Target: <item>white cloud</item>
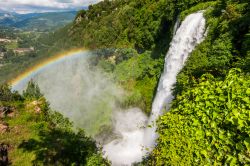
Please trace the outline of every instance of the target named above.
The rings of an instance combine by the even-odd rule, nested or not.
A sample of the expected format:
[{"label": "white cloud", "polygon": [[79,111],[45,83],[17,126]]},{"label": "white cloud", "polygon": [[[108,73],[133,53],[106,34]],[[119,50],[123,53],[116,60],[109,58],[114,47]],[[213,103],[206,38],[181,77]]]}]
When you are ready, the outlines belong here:
[{"label": "white cloud", "polygon": [[98,2],[102,0],[0,0],[0,10],[3,10],[11,12],[17,12],[21,13],[36,12],[55,11],[69,10],[80,9],[87,6],[91,4],[97,3]]}]

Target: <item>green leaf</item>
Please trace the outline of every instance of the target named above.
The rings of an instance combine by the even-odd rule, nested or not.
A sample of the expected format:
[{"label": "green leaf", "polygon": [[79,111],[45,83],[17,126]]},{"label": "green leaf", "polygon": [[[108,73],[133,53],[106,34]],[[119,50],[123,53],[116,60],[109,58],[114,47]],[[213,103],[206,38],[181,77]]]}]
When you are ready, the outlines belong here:
[{"label": "green leaf", "polygon": [[244,142],[244,143],[247,148],[249,152],[250,150],[250,137],[249,137],[245,139]]},{"label": "green leaf", "polygon": [[213,104],[209,101],[205,101],[206,107],[213,107]]},{"label": "green leaf", "polygon": [[250,89],[249,87],[246,91],[246,94],[249,95],[250,95]]},{"label": "green leaf", "polygon": [[239,150],[243,150],[244,147],[242,143],[237,143],[236,145],[236,149]]},{"label": "green leaf", "polygon": [[213,119],[216,119],[218,117],[218,113],[214,111],[213,112]]},{"label": "green leaf", "polygon": [[241,100],[245,101],[243,102],[250,103],[249,97],[246,97]]}]

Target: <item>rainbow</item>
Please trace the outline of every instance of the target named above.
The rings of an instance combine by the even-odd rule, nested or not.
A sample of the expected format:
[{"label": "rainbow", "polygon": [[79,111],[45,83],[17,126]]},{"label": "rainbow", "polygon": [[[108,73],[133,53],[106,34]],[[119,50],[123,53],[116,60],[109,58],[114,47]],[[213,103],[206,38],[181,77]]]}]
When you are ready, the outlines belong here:
[{"label": "rainbow", "polygon": [[48,58],[40,62],[29,68],[19,75],[13,79],[8,82],[12,87],[16,86],[19,82],[28,77],[33,73],[42,69],[47,66],[52,64],[55,63],[61,59],[65,58],[66,57],[72,56],[79,53],[86,51],[88,51],[87,49],[83,48],[78,48],[76,49],[72,49],[68,51],[61,53],[58,54],[54,56]]}]

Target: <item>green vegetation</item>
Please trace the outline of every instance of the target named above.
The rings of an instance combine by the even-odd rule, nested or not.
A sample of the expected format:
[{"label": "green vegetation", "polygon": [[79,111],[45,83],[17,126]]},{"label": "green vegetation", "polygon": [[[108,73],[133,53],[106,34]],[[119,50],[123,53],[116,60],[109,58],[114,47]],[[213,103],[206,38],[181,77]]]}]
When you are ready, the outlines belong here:
[{"label": "green vegetation", "polygon": [[37,99],[41,98],[43,95],[42,95],[38,86],[39,85],[36,85],[33,81],[32,79],[31,81],[29,81],[27,86],[29,87],[23,92],[23,96],[26,98]]},{"label": "green vegetation", "polygon": [[215,6],[218,2],[216,1],[209,1],[207,2],[202,2],[188,9],[181,12],[180,15],[181,20],[185,20],[183,19],[188,15],[196,12],[202,10],[208,10],[206,9],[211,8]]},{"label": "green vegetation", "polygon": [[0,112],[1,114],[0,124],[8,124],[8,130],[1,133],[0,137],[1,143],[9,144],[11,148],[9,148],[9,157],[12,165],[104,165],[110,165],[107,161],[102,158],[100,150],[96,146],[95,142],[90,138],[85,136],[84,131],[80,130],[73,131],[71,122],[67,119],[57,112],[51,110],[48,103],[39,91],[39,88],[32,82],[30,82],[24,96],[20,96],[17,92],[12,93],[7,85],[0,86],[0,108],[9,108],[9,111],[4,113]]},{"label": "green vegetation", "polygon": [[9,27],[8,28],[6,27],[1,27],[0,25],[0,38],[4,38],[8,37],[12,39],[14,39],[16,37],[15,34],[15,32],[18,31],[13,28]]},{"label": "green vegetation", "polygon": [[[8,21],[0,19],[0,38],[4,38],[11,39],[11,42],[4,43],[0,43],[0,56],[1,56],[1,53],[4,53],[4,57],[0,59],[0,83],[5,83],[9,81],[18,75],[23,72],[28,68],[53,55],[64,50],[62,48],[66,49],[70,47],[65,47],[61,45],[57,46],[57,49],[49,48],[59,39],[65,34],[60,31],[54,33],[55,30],[64,26],[69,23],[74,19],[77,12],[73,11],[71,12],[45,13],[39,13],[27,14],[21,15],[15,14],[10,18],[14,20],[9,24]],[[30,48],[33,47],[34,51],[27,52],[22,54],[17,53],[13,54],[13,49],[22,48]],[[18,27],[20,29],[14,29]],[[3,47],[6,50],[2,50]]]},{"label": "green vegetation", "polygon": [[6,49],[10,50],[11,49],[16,49],[18,46],[16,41],[13,41],[11,42],[7,44],[6,44],[5,48],[6,46]]},{"label": "green vegetation", "polygon": [[[129,94],[123,103],[123,107],[138,106],[149,114],[157,83],[163,68],[164,58],[171,40],[173,27],[178,15],[182,21],[188,14],[201,10],[206,10],[205,15],[207,22],[208,31],[206,39],[192,52],[183,70],[179,73],[174,91],[175,98],[169,111],[158,119],[158,129],[159,137],[157,141],[157,146],[149,157],[145,159],[145,165],[245,165],[250,164],[250,135],[249,131],[250,89],[249,75],[250,69],[250,3],[246,0],[218,0],[214,1],[202,0],[192,0],[188,1],[176,0],[117,0],[113,1],[105,0],[95,5],[91,5],[87,11],[79,11],[73,23],[55,32],[37,37],[34,43],[37,50],[35,54],[19,57],[12,56],[12,58],[6,60],[7,65],[0,68],[0,83],[12,78],[28,67],[58,52],[72,48],[83,47],[94,49],[97,56],[93,58],[93,64],[98,66],[110,74]],[[28,89],[23,96],[6,91],[6,87],[2,87],[5,97],[1,99],[4,103],[13,103],[19,112],[17,120],[9,118],[4,119],[12,126],[21,126],[20,130],[22,134],[14,137],[12,132],[7,135],[0,136],[4,140],[10,137],[9,143],[15,147],[11,154],[13,163],[21,163],[21,161],[48,164],[52,161],[56,161],[60,164],[79,163],[79,157],[87,164],[96,166],[98,162],[104,162],[93,142],[79,132],[73,132],[67,127],[59,127],[70,123],[57,113],[49,111],[43,116],[28,113],[25,108],[30,102],[28,95],[39,100],[40,96],[36,86],[33,86],[31,94]],[[87,145],[84,152],[75,147],[74,156],[66,157],[61,152],[69,153],[72,145]],[[24,39],[20,44],[27,46]],[[53,139],[60,136],[62,140]]]},{"label": "green vegetation", "polygon": [[12,13],[8,13],[6,17],[6,13],[1,13],[0,11],[0,26],[8,27],[12,27],[27,31],[31,31],[44,32],[53,31],[59,28],[64,26],[69,23],[73,20],[76,14],[76,11],[67,11],[63,12],[58,12],[32,13],[24,14]]},{"label": "green vegetation", "polygon": [[123,85],[123,86],[130,94],[124,103],[124,106],[138,106],[144,110],[145,112],[149,114],[151,110],[152,101],[154,94],[155,88],[156,86],[162,70],[163,63],[164,63],[163,59],[155,59],[151,57],[151,52],[146,52],[144,53],[139,55],[139,54],[134,53],[133,57],[127,60],[123,60],[120,64],[115,65],[113,75],[114,73],[115,78],[119,83]]},{"label": "green vegetation", "polygon": [[[131,95],[124,104],[125,107],[130,104],[140,106],[145,112],[149,113],[151,109],[151,105],[158,79],[163,68],[163,60],[168,48],[172,35],[172,30],[179,11],[186,9],[195,4],[203,1],[187,2],[187,6],[184,6],[182,2],[174,2],[170,0],[150,1],[139,1],[133,0],[125,1],[110,1],[106,0],[94,5],[91,5],[87,11],[79,11],[73,23],[55,32],[44,35],[34,42],[35,44],[36,53],[27,56],[19,57],[13,57],[13,60],[7,65],[0,68],[1,73],[5,73],[5,76],[1,77],[3,82],[14,77],[27,68],[56,53],[76,47],[85,47],[93,49],[98,49],[103,48],[104,56],[100,56],[96,59],[100,64],[97,65],[105,68],[106,71],[110,72],[123,87],[129,91]],[[122,73],[129,70],[131,73],[125,78],[121,78]],[[121,48],[112,52],[104,51],[108,48]],[[141,61],[139,65],[134,65],[137,61]],[[130,66],[133,65],[133,68],[125,68]],[[114,61],[109,60],[113,57]]]},{"label": "green vegetation", "polygon": [[[55,54],[57,52],[59,52],[59,49],[52,50],[48,51],[49,45],[52,45],[50,39],[49,35],[54,34],[52,33],[50,34],[34,32],[26,32],[10,29],[12,28],[1,28],[6,31],[6,35],[2,35],[3,37],[11,40],[11,42],[6,42],[0,43],[0,54],[2,53],[4,54],[3,58],[0,58],[0,83],[5,83],[9,81],[18,75],[23,72],[28,68]],[[22,53],[14,53],[14,49],[18,49],[16,48],[34,48],[34,51],[30,51]]]},{"label": "green vegetation", "polygon": [[179,95],[172,104],[172,107],[170,111],[160,118],[158,125],[158,132],[159,134],[158,145],[152,154],[154,158],[151,165],[161,165],[164,163],[171,163],[171,165],[219,165],[223,164],[238,165],[244,165],[249,164],[250,160],[249,152],[250,150],[250,130],[249,126],[250,94],[250,77],[241,73],[239,69],[232,69],[226,77],[226,79],[221,81],[217,80],[211,75],[203,75],[198,81],[193,83],[193,87]]},{"label": "green vegetation", "polygon": [[[249,3],[245,1],[216,1],[216,3],[212,2],[213,7],[206,10],[205,15],[207,19],[207,25],[209,30],[206,39],[193,51],[184,68],[178,75],[177,82],[174,93],[176,97],[172,104],[170,111],[161,117],[158,121],[158,130],[159,136],[157,146],[147,161],[154,165],[160,165],[164,164],[175,165],[245,165],[250,163],[249,151],[250,153],[249,140],[250,136],[249,129],[249,112],[250,108],[249,91],[250,84],[249,77],[249,45],[246,46],[249,41],[249,10]],[[196,9],[200,9],[204,4],[202,3],[188,10],[182,12],[182,17],[187,13],[193,12]],[[231,69],[236,67],[242,69]]]},{"label": "green vegetation", "polygon": [[[104,51],[103,56],[98,55],[98,65],[113,75],[116,81],[124,87],[130,94],[124,103],[124,107],[133,105],[141,108],[148,114],[150,113],[152,101],[160,74],[163,69],[164,58],[168,48],[172,35],[172,30],[178,14],[182,11],[202,1],[191,1],[187,2],[166,0],[154,1],[146,1],[131,0],[127,1],[103,1],[95,5],[90,6],[88,11],[80,11],[77,16],[73,25],[69,28],[67,37],[71,43],[77,43],[85,47],[94,49],[99,48],[121,48],[112,52]],[[196,10],[203,9],[216,4],[215,2],[210,2],[206,3],[202,3]]]}]

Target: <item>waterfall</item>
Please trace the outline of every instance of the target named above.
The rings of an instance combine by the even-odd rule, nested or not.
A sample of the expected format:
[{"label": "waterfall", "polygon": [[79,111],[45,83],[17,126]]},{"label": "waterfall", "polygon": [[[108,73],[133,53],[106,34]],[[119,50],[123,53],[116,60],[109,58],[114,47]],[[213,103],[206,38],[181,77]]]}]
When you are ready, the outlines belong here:
[{"label": "waterfall", "polygon": [[51,104],[52,108],[60,112],[71,120],[77,127],[84,128],[89,135],[95,135],[101,127],[110,123],[110,118],[114,111],[116,111],[113,118],[113,125],[115,137],[110,138],[111,140],[103,146],[104,156],[111,160],[112,165],[130,165],[135,162],[140,162],[143,156],[147,155],[148,151],[153,149],[157,138],[155,122],[162,113],[164,108],[168,111],[169,105],[173,98],[172,93],[172,88],[176,81],[176,77],[178,73],[184,65],[186,60],[197,44],[201,42],[205,36],[205,20],[202,12],[197,12],[186,17],[179,27],[178,20],[174,30],[174,36],[165,59],[165,63],[164,70],[161,76],[158,87],[156,96],[152,105],[152,115],[148,118],[139,108],[133,108],[123,111],[116,107],[116,100],[123,96],[122,90],[103,75],[103,73],[88,68],[88,63],[84,57],[91,54],[90,52],[77,53],[76,55],[66,57],[35,71],[30,75],[21,81],[13,89],[22,91],[26,86],[28,81],[32,78],[38,83],[42,91]]},{"label": "waterfall", "polygon": [[201,43],[204,37],[205,29],[205,20],[203,16],[203,12],[197,12],[186,17],[186,18],[181,25],[177,30],[173,38],[168,52],[165,58],[165,63],[164,70],[161,76],[158,86],[157,92],[154,100],[152,106],[152,111],[151,115],[149,119],[149,124],[152,128],[147,128],[145,132],[145,142],[144,142],[147,147],[154,147],[155,141],[157,137],[156,131],[156,127],[155,123],[158,117],[162,114],[163,109],[169,110],[169,105],[173,98],[172,94],[172,90],[173,86],[176,82],[176,77],[177,75],[183,67],[189,55],[193,50],[197,44]]},{"label": "waterfall", "polygon": [[[173,39],[170,45],[170,47],[165,59],[165,63],[164,70],[161,76],[158,87],[157,92],[152,107],[152,112],[149,118],[146,123],[143,114],[139,113],[139,110],[135,111],[130,110],[122,112],[114,119],[120,123],[115,123],[115,132],[120,136],[104,146],[103,149],[106,154],[104,155],[111,160],[112,164],[116,166],[126,165],[130,165],[135,162],[140,162],[145,155],[154,148],[155,142],[157,138],[156,129],[155,123],[158,117],[162,114],[162,110],[165,108],[167,110],[169,109],[169,105],[173,98],[172,93],[172,88],[176,81],[176,77],[178,73],[182,68],[188,56],[193,50],[197,44],[201,43],[205,35],[205,20],[203,16],[203,12],[197,12],[186,17],[186,18],[179,27],[178,20],[175,26]],[[147,124],[152,127],[147,127],[143,130],[140,126],[147,126]]]}]

